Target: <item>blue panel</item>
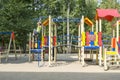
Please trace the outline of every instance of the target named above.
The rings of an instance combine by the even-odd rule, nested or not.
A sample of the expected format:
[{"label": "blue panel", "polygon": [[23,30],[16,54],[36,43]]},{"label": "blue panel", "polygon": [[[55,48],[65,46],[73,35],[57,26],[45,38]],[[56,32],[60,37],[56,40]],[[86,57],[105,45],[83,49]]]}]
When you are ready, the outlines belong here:
[{"label": "blue panel", "polygon": [[112,48],[112,51],[115,51],[115,48]]},{"label": "blue panel", "polygon": [[90,32],[90,35],[94,35],[94,32]]},{"label": "blue panel", "polygon": [[99,46],[84,46],[85,49],[99,49]]},{"label": "blue panel", "polygon": [[40,49],[40,44],[41,44],[40,40],[38,40],[38,49]]},{"label": "blue panel", "polygon": [[34,53],[41,53],[42,49],[31,49],[30,51]]},{"label": "blue panel", "polygon": [[[53,18],[53,20],[52,18],[53,22],[67,22],[67,18]],[[80,22],[81,19],[79,18],[71,18],[70,17],[69,22]]]},{"label": "blue panel", "polygon": [[90,41],[90,46],[94,46],[94,41]]}]

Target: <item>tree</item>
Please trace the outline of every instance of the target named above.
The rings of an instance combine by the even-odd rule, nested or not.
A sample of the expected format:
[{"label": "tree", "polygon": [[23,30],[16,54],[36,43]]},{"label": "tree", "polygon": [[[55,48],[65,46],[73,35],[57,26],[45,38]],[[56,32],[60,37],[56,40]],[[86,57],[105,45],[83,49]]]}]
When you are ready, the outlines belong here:
[{"label": "tree", "polygon": [[[72,18],[81,18],[82,15],[86,16],[91,19],[94,19],[95,11],[95,10],[97,6],[97,2],[96,4],[95,0],[0,0],[1,1],[0,6],[0,30],[3,31],[14,31],[16,34],[17,42],[22,45],[24,41],[24,43],[25,43],[27,39],[27,34],[33,30],[36,26],[36,24],[40,16],[47,16],[52,15],[52,17],[57,18],[57,17],[66,18],[67,16],[67,10],[68,6],[66,5],[70,4],[70,13],[69,17]],[[78,32],[76,25],[77,27],[77,23],[72,22],[71,24],[70,22],[70,33],[73,34],[77,34],[77,30]],[[65,33],[66,35],[66,22],[62,22],[64,23],[55,23],[61,26],[60,29],[59,34]],[[46,19],[42,19],[43,22]]]},{"label": "tree", "polygon": [[6,31],[15,32],[16,34],[16,41],[19,43],[16,43],[22,46],[25,46],[27,39],[28,36],[27,35],[34,27],[34,23],[33,18],[34,18],[33,14],[34,15],[30,6],[28,5],[31,4],[27,2],[23,2],[24,0],[23,1],[19,0],[8,0],[7,3],[2,3],[5,5],[2,5],[0,12],[0,19],[1,17],[0,22],[1,22],[0,25],[1,26],[0,29],[2,31]]}]

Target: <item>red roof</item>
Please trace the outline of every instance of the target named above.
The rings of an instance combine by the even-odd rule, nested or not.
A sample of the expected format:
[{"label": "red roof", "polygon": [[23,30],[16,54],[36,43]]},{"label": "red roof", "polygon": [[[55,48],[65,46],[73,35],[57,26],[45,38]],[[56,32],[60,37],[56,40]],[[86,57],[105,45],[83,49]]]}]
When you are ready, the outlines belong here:
[{"label": "red roof", "polygon": [[103,18],[101,19],[105,19],[109,21],[113,21],[111,20],[115,17],[120,17],[120,14],[119,14],[117,9],[97,9],[96,12],[97,12],[96,15],[96,19]]}]

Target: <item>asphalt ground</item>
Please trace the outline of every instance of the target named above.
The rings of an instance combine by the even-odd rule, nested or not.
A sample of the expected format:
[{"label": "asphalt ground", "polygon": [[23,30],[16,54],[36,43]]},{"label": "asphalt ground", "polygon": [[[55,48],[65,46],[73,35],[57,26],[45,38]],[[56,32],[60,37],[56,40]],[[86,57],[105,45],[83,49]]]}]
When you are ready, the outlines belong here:
[{"label": "asphalt ground", "polygon": [[0,72],[0,80],[120,80],[120,74],[118,73],[83,73],[69,72]]}]

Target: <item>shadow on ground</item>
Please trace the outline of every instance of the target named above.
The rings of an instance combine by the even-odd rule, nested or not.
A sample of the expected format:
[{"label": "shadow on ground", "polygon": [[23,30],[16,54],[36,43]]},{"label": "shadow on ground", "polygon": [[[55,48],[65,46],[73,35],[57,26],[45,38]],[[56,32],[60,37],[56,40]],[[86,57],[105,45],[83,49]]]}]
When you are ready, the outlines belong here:
[{"label": "shadow on ground", "polygon": [[4,64],[10,63],[13,64],[19,64],[23,63],[28,62],[28,56],[24,55],[20,56],[18,56],[17,59],[13,56],[8,58],[8,61],[6,61],[6,58],[2,58],[2,59],[1,63]]}]

